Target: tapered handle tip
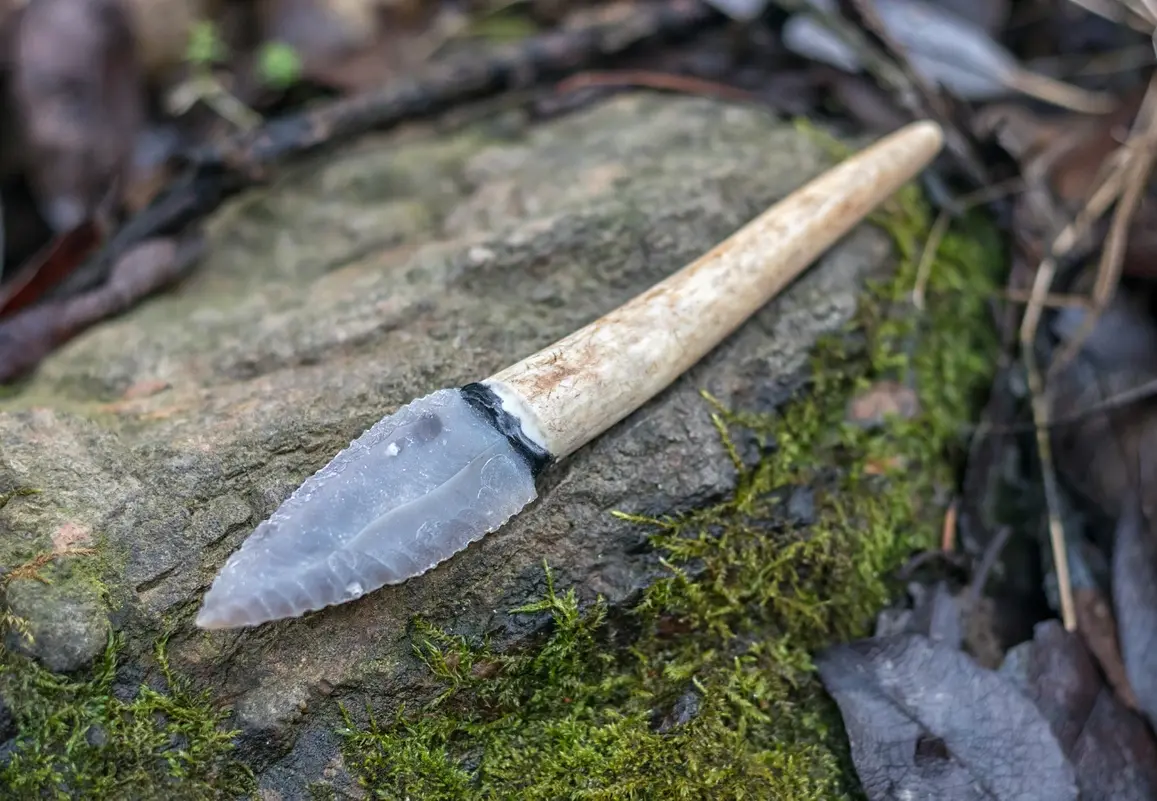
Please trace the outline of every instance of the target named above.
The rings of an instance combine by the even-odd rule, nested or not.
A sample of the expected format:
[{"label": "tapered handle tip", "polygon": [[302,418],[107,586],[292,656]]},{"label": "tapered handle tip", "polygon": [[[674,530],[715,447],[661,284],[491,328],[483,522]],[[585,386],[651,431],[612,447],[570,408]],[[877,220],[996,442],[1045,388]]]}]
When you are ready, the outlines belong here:
[{"label": "tapered handle tip", "polygon": [[896,140],[910,153],[913,161],[925,165],[934,159],[943,147],[945,139],[943,130],[939,124],[930,120],[922,120],[908,124],[890,136]]}]

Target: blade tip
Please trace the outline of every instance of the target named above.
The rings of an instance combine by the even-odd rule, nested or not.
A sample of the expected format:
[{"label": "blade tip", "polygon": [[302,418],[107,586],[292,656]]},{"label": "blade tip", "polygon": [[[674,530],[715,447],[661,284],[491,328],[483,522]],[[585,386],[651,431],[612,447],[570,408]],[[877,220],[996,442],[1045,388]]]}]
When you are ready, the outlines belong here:
[{"label": "blade tip", "polygon": [[241,611],[236,603],[223,602],[212,597],[214,593],[210,592],[203,601],[194,622],[195,627],[205,630],[219,630],[239,628],[255,624],[262,621],[254,621],[251,615],[237,613]]},{"label": "blade tip", "polygon": [[198,613],[194,623],[197,628],[208,630],[217,630],[231,628],[229,624],[219,612],[206,606],[202,606]]}]

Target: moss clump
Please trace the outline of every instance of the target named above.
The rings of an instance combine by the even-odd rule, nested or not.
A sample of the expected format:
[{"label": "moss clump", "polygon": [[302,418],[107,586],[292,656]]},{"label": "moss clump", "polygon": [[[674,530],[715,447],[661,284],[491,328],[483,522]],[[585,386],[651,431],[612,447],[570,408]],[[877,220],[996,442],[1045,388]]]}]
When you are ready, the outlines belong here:
[{"label": "moss clump", "polygon": [[[976,218],[958,226],[944,239],[929,278],[925,315],[916,315],[907,304],[929,220],[913,188],[901,193],[880,220],[895,241],[901,265],[890,280],[872,285],[851,330],[817,348],[809,392],[776,418],[717,409],[716,421],[724,438],[743,427],[774,448],[755,470],[743,471],[735,497],[716,507],[671,520],[636,520],[651,528],[672,575],[649,588],[635,610],[630,646],[609,647],[603,640],[605,609],[600,602],[582,611],[573,591],[558,595],[551,584],[544,601],[516,612],[551,615],[553,628],[544,646],[524,653],[501,655],[419,623],[415,646],[446,689],[429,707],[359,726],[346,712],[346,758],[365,786],[378,798],[658,799],[721,798],[829,799],[858,796],[836,716],[811,668],[810,653],[833,640],[863,635],[892,590],[887,577],[914,549],[933,545],[956,462],[965,446],[961,433],[988,381],[997,343],[984,314],[1002,266],[995,233]],[[845,421],[847,401],[858,392],[883,379],[911,383],[921,407],[915,417],[867,429]],[[814,492],[815,523],[791,526],[775,513],[793,489]]]},{"label": "moss clump", "polygon": [[195,694],[170,670],[162,638],[154,652],[159,682],[154,685],[117,682],[119,639],[113,635],[96,665],[81,679],[50,673],[28,658],[9,651],[0,655],[0,693],[12,715],[16,733],[0,765],[0,797],[26,799],[74,799],[150,801],[163,798],[198,799],[230,798],[253,789],[252,774],[232,756],[234,732],[220,728],[226,713],[213,708],[206,694]]}]

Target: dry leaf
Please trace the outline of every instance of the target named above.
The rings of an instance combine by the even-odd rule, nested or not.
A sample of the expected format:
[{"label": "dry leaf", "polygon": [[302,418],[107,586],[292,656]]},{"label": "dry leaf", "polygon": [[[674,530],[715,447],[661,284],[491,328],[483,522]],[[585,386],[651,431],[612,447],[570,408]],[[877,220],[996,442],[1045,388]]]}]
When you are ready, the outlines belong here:
[{"label": "dry leaf", "polygon": [[160,79],[184,65],[186,61],[190,36],[196,24],[206,21],[215,21],[222,4],[221,0],[124,0],[137,46],[138,62],[145,74]]},{"label": "dry leaf", "polygon": [[27,7],[20,20],[14,68],[14,90],[24,129],[27,176],[42,214],[56,232],[63,233],[92,218],[114,192],[125,171],[144,118],[143,86],[129,19],[118,0],[38,0]]},{"label": "dry leaf", "polygon": [[1128,503],[1118,522],[1113,557],[1113,599],[1125,669],[1139,707],[1147,716],[1152,724],[1157,722],[1157,540],[1138,499]]},{"label": "dry leaf", "polygon": [[1103,682],[1091,657],[1078,635],[1065,631],[1058,621],[1053,620],[1037,625],[1033,639],[1010,650],[1000,672],[1021,688],[1043,714],[1075,768],[1082,801],[1147,801],[1157,794],[1157,745],[1141,717],[1124,706]]},{"label": "dry leaf", "polygon": [[835,645],[817,656],[816,663],[823,684],[840,707],[858,775],[868,799],[924,798],[945,801],[992,799],[1015,801],[1077,801],[1076,774],[1045,718],[1010,680],[973,662],[966,654],[915,633]]},{"label": "dry leaf", "polygon": [[850,400],[847,415],[848,421],[867,428],[881,426],[889,419],[910,420],[920,412],[920,406],[915,391],[909,387],[896,381],[884,380],[876,383]]},{"label": "dry leaf", "polygon": [[1075,589],[1074,596],[1079,630],[1083,636],[1087,647],[1098,663],[1107,681],[1123,704],[1133,709],[1138,709],[1138,702],[1129,682],[1122,658],[1116,624],[1109,603],[1098,590],[1087,587]]},{"label": "dry leaf", "polygon": [[[1115,106],[1112,100],[1028,71],[1019,63],[1013,54],[993,39],[984,28],[946,9],[918,0],[873,0],[872,5],[886,31],[904,51],[912,68],[926,80],[963,99],[981,100],[1021,92],[1061,106],[1097,113],[1107,112]],[[805,13],[792,16],[783,27],[782,36],[785,46],[797,54],[827,63],[849,72],[857,72],[863,68],[859,54],[829,30],[816,15]],[[817,8],[832,14],[838,8],[834,0],[809,0]]]}]

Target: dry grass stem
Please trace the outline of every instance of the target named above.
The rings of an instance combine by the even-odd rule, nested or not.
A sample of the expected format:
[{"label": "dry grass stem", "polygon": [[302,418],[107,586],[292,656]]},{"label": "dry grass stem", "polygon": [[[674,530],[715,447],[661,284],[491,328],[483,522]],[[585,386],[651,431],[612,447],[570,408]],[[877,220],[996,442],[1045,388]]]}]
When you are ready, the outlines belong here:
[{"label": "dry grass stem", "polygon": [[1077,623],[1064,529],[1059,512],[1060,507],[1059,492],[1049,437],[1049,405],[1041,373],[1037,365],[1032,341],[1022,342],[1022,355],[1026,370],[1031,397],[1032,413],[1041,468],[1046,503],[1050,544],[1054,562],[1062,622],[1067,631],[1076,631]]},{"label": "dry grass stem", "polygon": [[[1055,293],[1045,295],[1040,301],[1042,306],[1046,308],[1082,308],[1086,309],[1090,307],[1090,302],[1088,298],[1082,295]],[[1033,300],[1030,291],[1009,288],[1000,293],[1003,299],[1013,303],[1028,304]]]},{"label": "dry grass stem", "polygon": [[1129,232],[1139,205],[1147,190],[1157,152],[1157,74],[1151,80],[1132,132],[1124,147],[1128,154],[1125,160],[1123,188],[1112,218],[1109,231],[1102,248],[1093,295],[1093,306],[1077,333],[1065,344],[1050,367],[1050,373],[1054,374],[1072,359],[1094,327],[1102,312],[1111,301],[1120,278]]},{"label": "dry grass stem", "polygon": [[1008,87],[1024,94],[1063,108],[1082,113],[1093,114],[1103,114],[1111,112],[1116,106],[1117,102],[1114,97],[1106,93],[1086,90],[1041,74],[1022,69],[1011,74],[1005,83]]},{"label": "dry grass stem", "polygon": [[930,231],[921,255],[914,286],[911,297],[913,305],[922,312],[925,308],[925,293],[932,266],[943,238],[951,221],[951,217],[947,211],[941,211]]},{"label": "dry grass stem", "polygon": [[0,587],[4,586],[13,580],[22,578],[38,580],[44,583],[48,583],[40,574],[41,570],[57,558],[65,556],[84,555],[92,555],[96,553],[95,549],[86,547],[79,547],[43,553],[24,563],[15,567],[0,578]]},{"label": "dry grass stem", "polygon": [[942,211],[930,231],[921,256],[911,298],[914,306],[922,312],[925,307],[925,295],[931,269],[943,238],[947,231],[953,213],[963,213],[977,206],[1023,191],[1025,182],[1019,177],[992,184],[961,196],[952,211]]},{"label": "dry grass stem", "polygon": [[945,552],[951,552],[955,550],[957,536],[958,502],[955,498],[950,504],[947,510],[943,521],[941,541],[941,550]]}]

